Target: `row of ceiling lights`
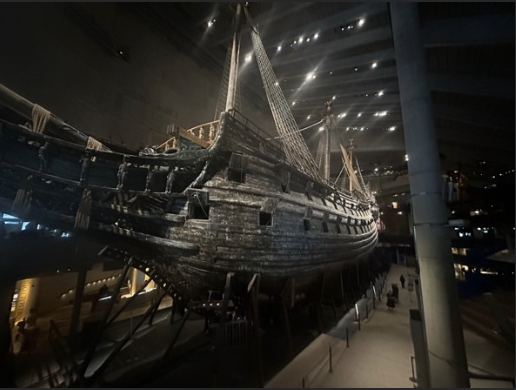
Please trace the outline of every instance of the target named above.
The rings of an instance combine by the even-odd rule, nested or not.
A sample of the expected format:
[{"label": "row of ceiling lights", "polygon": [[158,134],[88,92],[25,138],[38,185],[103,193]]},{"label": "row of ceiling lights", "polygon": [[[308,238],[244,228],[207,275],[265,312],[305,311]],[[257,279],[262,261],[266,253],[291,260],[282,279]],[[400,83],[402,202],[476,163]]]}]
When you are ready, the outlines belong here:
[{"label": "row of ceiling lights", "polygon": [[[319,37],[319,33],[316,33],[311,37],[306,38],[303,36],[293,41],[290,45],[292,48],[295,45],[300,45],[305,42],[316,41]],[[360,20],[347,24],[346,27],[342,26],[341,27],[342,32],[346,29],[352,29],[356,26],[360,27],[365,24],[365,19],[360,19]],[[309,72],[305,77],[305,81],[309,81],[314,80],[318,75],[314,72]],[[374,116],[380,117],[388,115],[388,111],[384,111],[380,112],[375,112]],[[361,131],[369,128],[359,127],[347,127],[346,130],[357,130]],[[250,62],[252,59],[252,55],[248,55],[244,58],[246,63]],[[374,93],[375,98],[383,95],[384,91],[381,91]],[[378,66],[378,62],[373,62],[370,67],[374,69]],[[342,113],[337,116],[339,119],[347,116],[347,113]],[[283,43],[277,46],[277,52],[281,51],[283,47]],[[384,129],[391,131],[394,131],[396,127],[392,126]],[[295,106],[299,101],[293,101],[291,106]],[[360,67],[354,67],[354,71],[358,71]],[[356,117],[361,117],[363,113],[358,113]],[[328,75],[333,75],[333,71],[329,71]],[[332,100],[334,100],[338,97],[333,95]],[[279,87],[279,82],[276,82],[275,85]],[[366,93],[365,96],[368,97],[370,93]],[[312,116],[308,115],[307,120]],[[285,82],[288,80],[284,79],[283,81]]]},{"label": "row of ceiling lights", "polygon": [[[284,47],[298,47],[305,42],[308,43],[318,40],[320,33],[318,32],[312,36],[306,37],[302,36],[297,39],[293,40],[290,44],[279,44],[277,47],[276,52],[281,52]],[[353,29],[358,27],[362,27],[365,23],[365,18],[360,19],[340,26],[340,31],[344,31]]]}]

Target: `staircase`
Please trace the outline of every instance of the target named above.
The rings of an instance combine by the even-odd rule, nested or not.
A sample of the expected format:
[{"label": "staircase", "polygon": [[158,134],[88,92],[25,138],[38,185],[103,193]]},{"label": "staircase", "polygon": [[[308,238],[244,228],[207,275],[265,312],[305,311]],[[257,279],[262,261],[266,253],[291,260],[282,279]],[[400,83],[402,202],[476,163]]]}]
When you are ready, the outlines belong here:
[{"label": "staircase", "polygon": [[[496,343],[514,348],[502,335],[500,329],[486,300],[482,294],[474,297],[462,300],[459,306],[464,327],[468,328],[483,337]],[[510,292],[497,291],[492,294],[502,306],[504,313],[514,328],[515,315],[515,311],[514,307],[515,299],[514,291]]]}]

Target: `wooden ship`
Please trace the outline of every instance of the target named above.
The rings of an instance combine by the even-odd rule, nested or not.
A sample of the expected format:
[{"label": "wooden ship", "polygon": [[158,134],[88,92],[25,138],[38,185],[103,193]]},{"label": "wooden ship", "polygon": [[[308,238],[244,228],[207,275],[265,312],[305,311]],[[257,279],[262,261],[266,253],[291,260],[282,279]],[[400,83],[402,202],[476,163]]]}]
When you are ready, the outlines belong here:
[{"label": "wooden ship", "polygon": [[[344,186],[333,183],[329,176],[329,156],[330,134],[335,128],[329,103],[322,123],[324,127],[317,156],[313,157],[301,134],[275,77],[256,28],[247,16],[256,58],[276,126],[277,138],[259,129],[234,107],[238,68],[238,30],[233,37],[225,106],[216,121],[187,130],[178,127],[170,128],[172,137],[165,143],[133,155],[113,151],[91,137],[71,127],[43,108],[26,100],[4,86],[0,86],[0,103],[9,109],[11,115],[0,118],[0,210],[30,220],[91,236],[106,243],[106,253],[153,272],[153,278],[169,291],[175,292],[188,301],[207,301],[212,291],[223,291],[230,278],[233,296],[244,296],[259,279],[259,293],[272,296],[288,290],[294,295],[310,295],[323,280],[339,275],[347,264],[359,262],[371,253],[377,242],[377,209],[374,198],[353,166],[352,147],[348,151],[341,145],[345,177]],[[237,17],[244,18],[245,7],[237,6]]]}]

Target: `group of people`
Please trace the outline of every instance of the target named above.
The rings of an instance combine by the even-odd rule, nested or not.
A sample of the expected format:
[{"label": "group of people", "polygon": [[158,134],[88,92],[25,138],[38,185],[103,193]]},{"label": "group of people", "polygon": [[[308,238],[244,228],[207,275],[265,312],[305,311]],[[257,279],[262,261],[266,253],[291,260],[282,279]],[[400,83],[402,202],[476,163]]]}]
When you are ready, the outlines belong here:
[{"label": "group of people", "polygon": [[21,345],[20,352],[35,352],[37,348],[37,339],[39,328],[36,323],[37,321],[37,315],[35,309],[31,308],[28,316],[21,321],[17,323],[18,332],[14,339],[19,340],[21,337]]},{"label": "group of people", "polygon": [[[387,292],[387,306],[389,311],[393,310],[399,301],[399,291],[397,283],[392,283],[392,289]],[[407,289],[409,293],[413,291],[415,282],[413,277],[410,274],[408,277]],[[399,278],[402,289],[405,289],[405,285],[406,279],[402,273]]]}]

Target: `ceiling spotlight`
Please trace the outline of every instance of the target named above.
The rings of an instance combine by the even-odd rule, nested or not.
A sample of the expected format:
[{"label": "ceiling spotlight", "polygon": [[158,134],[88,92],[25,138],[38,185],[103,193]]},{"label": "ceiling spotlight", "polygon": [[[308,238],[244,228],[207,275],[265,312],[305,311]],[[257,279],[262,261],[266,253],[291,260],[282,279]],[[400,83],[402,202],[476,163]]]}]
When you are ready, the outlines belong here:
[{"label": "ceiling spotlight", "polygon": [[317,40],[319,36],[319,35],[320,34],[316,33],[313,38],[315,40]]},{"label": "ceiling spotlight", "polygon": [[292,106],[293,106],[297,103],[295,102],[296,101],[292,102]]},{"label": "ceiling spotlight", "polygon": [[303,43],[304,39],[305,38],[301,37],[300,36],[299,41],[300,44]]},{"label": "ceiling spotlight", "polygon": [[358,23],[359,28],[360,27],[364,25],[365,21],[365,19],[360,19]]},{"label": "ceiling spotlight", "polygon": [[212,27],[213,26],[213,22],[212,21],[208,21],[207,24],[208,28]]},{"label": "ceiling spotlight", "polygon": [[373,62],[375,63],[372,63],[371,67],[373,68],[373,69],[377,67],[377,62]]},{"label": "ceiling spotlight", "polygon": [[245,61],[246,63],[251,61],[252,58],[251,55],[247,55],[245,58]]},{"label": "ceiling spotlight", "polygon": [[334,96],[333,95],[332,100],[335,100],[336,98],[336,96]]},{"label": "ceiling spotlight", "polygon": [[383,91],[379,91],[378,94],[378,96],[381,96],[385,93]]},{"label": "ceiling spotlight", "polygon": [[361,115],[361,113],[358,113],[357,117],[360,117]]},{"label": "ceiling spotlight", "polygon": [[282,47],[280,44],[277,48],[278,53],[280,50],[281,52]]},{"label": "ceiling spotlight", "polygon": [[324,126],[320,126],[322,127],[319,127],[319,131],[323,131],[324,130]]},{"label": "ceiling spotlight", "polygon": [[395,126],[391,126],[390,128],[389,126],[389,131],[394,131],[395,130]]}]

